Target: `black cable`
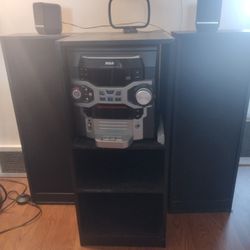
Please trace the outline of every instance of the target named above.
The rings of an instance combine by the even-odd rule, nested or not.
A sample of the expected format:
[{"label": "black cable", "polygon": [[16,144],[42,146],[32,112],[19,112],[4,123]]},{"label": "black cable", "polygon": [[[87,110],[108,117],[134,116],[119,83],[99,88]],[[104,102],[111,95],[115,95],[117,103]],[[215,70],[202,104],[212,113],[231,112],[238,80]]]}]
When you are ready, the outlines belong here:
[{"label": "black cable", "polygon": [[32,206],[38,209],[38,211],[32,218],[25,222],[16,226],[8,228],[4,230],[0,231],[0,234],[3,234],[10,231],[23,227],[30,224],[34,222],[42,216],[42,210],[37,204],[30,202],[26,204],[30,204],[28,205]]},{"label": "black cable", "polygon": [[[85,30],[98,28],[107,27],[112,27],[109,25],[105,25],[89,26],[85,27],[81,26],[71,23],[65,22],[61,22],[64,24],[70,25],[74,27],[78,27],[77,28]],[[171,35],[171,33],[170,32],[155,24],[150,23],[149,26],[157,27],[159,30],[167,33]],[[143,22],[131,22],[129,23],[120,23],[117,25],[128,25],[142,23],[146,24]],[[151,31],[143,31],[146,32],[153,32],[158,30],[153,30]]]},{"label": "black cable", "polygon": [[15,205],[15,201],[12,200],[11,202],[4,207],[0,209],[0,214],[4,212],[8,209],[14,206]]},{"label": "black cable", "polygon": [[[16,201],[16,199],[20,194],[15,190],[10,190],[8,193],[8,198],[13,201]],[[15,193],[16,195],[15,199],[14,197],[13,199],[10,195],[11,193]]]},{"label": "black cable", "polygon": [[3,185],[1,184],[0,183],[0,187],[2,191],[2,192],[4,195],[5,196],[1,196],[0,204],[0,208],[2,206],[7,199],[8,196],[7,191]]},{"label": "black cable", "polygon": [[[21,182],[14,180],[3,178],[2,179],[1,177],[0,182],[5,182],[18,184],[23,186],[24,188],[20,194],[24,194],[27,190],[27,185]],[[0,209],[0,214],[4,212],[8,209],[12,207],[16,204],[15,200],[12,200],[10,203]],[[14,190],[12,190],[8,192],[7,195],[6,200],[8,197],[9,199],[8,194],[13,191],[17,192]]]},{"label": "black cable", "polygon": [[[155,24],[150,23],[149,26],[157,27],[160,31],[166,32],[167,34],[171,35],[171,32],[170,32]],[[156,31],[155,29],[154,31]]]},{"label": "black cable", "polygon": [[[8,210],[6,209],[12,207],[17,204],[18,204],[18,199],[21,195],[25,195],[25,193],[27,190],[27,185],[21,182],[13,180],[7,179],[0,179],[0,181],[2,181],[19,184],[23,186],[24,188],[21,193],[19,193],[15,190],[11,190],[7,192],[7,191],[1,183],[0,186],[3,190],[5,197],[4,201],[7,201],[5,200],[9,199],[12,201],[10,203],[0,210],[0,214],[5,211]],[[28,204],[29,205],[35,207],[38,211],[33,217],[23,223],[19,224],[19,225],[8,228],[1,231],[0,230],[0,234],[4,234],[5,233],[19,228],[30,224],[34,222],[38,219],[39,219],[42,214],[42,209],[36,204],[30,201],[25,202],[25,203],[22,202],[22,204]],[[12,198],[12,194],[14,194],[17,196],[13,197]]]},{"label": "black cable", "polygon": [[[102,28],[107,27],[111,27],[111,25],[109,24],[102,25],[90,26],[86,26],[86,27],[75,24],[68,22],[66,22],[62,21],[62,24],[70,25],[71,26],[86,30],[91,29]],[[129,25],[142,23],[140,24],[146,24],[143,22],[129,22],[127,23],[120,23],[117,25]]]},{"label": "black cable", "polygon": [[25,183],[18,181],[10,179],[4,178],[0,178],[0,182],[6,182],[18,184],[23,186],[24,188],[22,192],[20,193],[25,193],[26,192],[28,187],[27,186]]},{"label": "black cable", "polygon": [[62,24],[64,24],[68,25],[82,29],[88,30],[89,29],[93,29],[106,27],[110,27],[110,25],[104,25],[90,26],[85,27],[77,25],[77,24],[70,23],[68,22],[64,22],[63,20]]}]

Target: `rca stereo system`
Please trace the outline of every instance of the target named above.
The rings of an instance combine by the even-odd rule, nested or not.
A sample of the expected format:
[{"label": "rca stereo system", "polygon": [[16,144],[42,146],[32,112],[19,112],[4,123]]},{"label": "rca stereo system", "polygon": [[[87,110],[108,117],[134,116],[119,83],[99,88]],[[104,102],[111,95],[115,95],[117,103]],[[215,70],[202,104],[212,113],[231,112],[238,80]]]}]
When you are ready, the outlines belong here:
[{"label": "rca stereo system", "polygon": [[94,139],[98,147],[107,148],[126,148],[135,140],[154,138],[156,131],[156,118],[155,114],[156,104],[157,84],[156,79],[157,74],[156,70],[157,54],[156,48],[149,48],[145,48],[126,50],[126,48],[99,51],[79,50],[74,50],[69,53],[71,69],[71,95],[74,103],[76,131],[78,136],[84,136]]}]

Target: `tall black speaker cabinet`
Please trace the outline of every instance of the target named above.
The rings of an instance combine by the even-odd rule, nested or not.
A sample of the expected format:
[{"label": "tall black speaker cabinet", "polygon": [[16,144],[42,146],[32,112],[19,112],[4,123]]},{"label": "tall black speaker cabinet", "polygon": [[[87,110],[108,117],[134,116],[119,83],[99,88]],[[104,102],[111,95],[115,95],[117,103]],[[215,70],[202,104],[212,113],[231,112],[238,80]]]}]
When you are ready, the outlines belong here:
[{"label": "tall black speaker cabinet", "polygon": [[198,212],[227,211],[231,210],[238,165],[242,133],[245,122],[249,96],[250,74],[250,33],[236,32],[229,32],[207,33],[175,33],[175,47],[173,55],[175,59],[174,80],[173,120],[172,141],[170,179],[170,194],[169,209],[173,212]]},{"label": "tall black speaker cabinet", "polygon": [[57,35],[47,36],[41,36],[37,35],[29,36],[24,35],[20,36],[10,36],[1,38],[1,43],[5,60],[12,98],[19,132],[32,199],[36,202],[43,203],[62,203],[73,202],[74,198],[70,175],[71,153],[69,141],[68,124],[65,113],[65,99],[62,82],[62,73],[59,66],[55,43],[56,40],[62,37]]}]

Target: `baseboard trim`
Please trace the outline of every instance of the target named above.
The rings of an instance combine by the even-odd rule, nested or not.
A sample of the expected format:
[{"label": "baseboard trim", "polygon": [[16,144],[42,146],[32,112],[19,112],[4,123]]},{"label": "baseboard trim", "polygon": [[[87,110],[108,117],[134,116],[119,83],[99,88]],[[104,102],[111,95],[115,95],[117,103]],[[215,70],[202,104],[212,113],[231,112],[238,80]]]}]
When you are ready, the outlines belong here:
[{"label": "baseboard trim", "polygon": [[121,237],[117,236],[110,236],[110,237],[95,235],[83,235],[81,240],[81,246],[85,247],[89,247],[90,249],[94,247],[100,246],[104,247],[117,246],[125,247],[123,246],[130,247],[142,247],[147,249],[156,248],[164,248],[166,247],[166,243],[165,236],[153,237],[146,236],[142,237],[130,236],[132,237],[126,236]]},{"label": "baseboard trim", "polygon": [[39,204],[74,204],[76,200],[76,197],[74,193],[33,193],[32,195],[31,193],[32,201],[33,201]]},{"label": "baseboard trim", "polygon": [[177,201],[170,201],[169,208],[169,213],[205,213],[224,212],[231,212],[232,208],[232,200],[214,200],[209,201],[181,201],[183,202]]},{"label": "baseboard trim", "polygon": [[250,157],[240,157],[239,166],[242,167],[246,166],[250,166]]},{"label": "baseboard trim", "polygon": [[246,121],[243,135],[242,140],[241,148],[241,152],[240,156],[245,158],[250,157],[250,122],[249,117],[247,121]]},{"label": "baseboard trim", "polygon": [[22,150],[22,149],[21,145],[17,144],[18,145],[0,145],[0,152],[21,152]]},{"label": "baseboard trim", "polygon": [[0,171],[0,179],[1,177],[8,178],[27,178],[27,174],[25,173],[1,173]]}]

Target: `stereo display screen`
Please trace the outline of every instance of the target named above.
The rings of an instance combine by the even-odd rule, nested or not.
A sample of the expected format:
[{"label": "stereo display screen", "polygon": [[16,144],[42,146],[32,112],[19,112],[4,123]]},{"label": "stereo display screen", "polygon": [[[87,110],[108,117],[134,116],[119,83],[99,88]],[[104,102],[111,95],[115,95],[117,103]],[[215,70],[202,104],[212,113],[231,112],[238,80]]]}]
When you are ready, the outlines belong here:
[{"label": "stereo display screen", "polygon": [[139,81],[144,79],[144,68],[142,59],[138,55],[130,58],[107,58],[109,57],[104,58],[86,57],[82,56],[80,60],[79,65],[79,76],[80,80],[87,81],[96,86],[105,87],[115,86],[120,87],[125,86],[134,81]]}]

